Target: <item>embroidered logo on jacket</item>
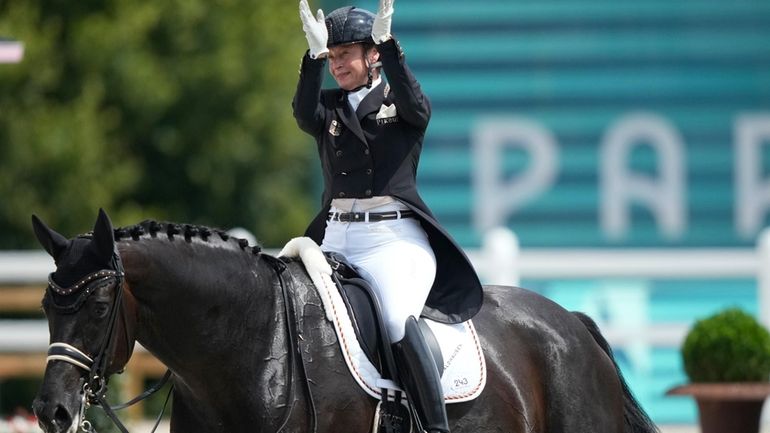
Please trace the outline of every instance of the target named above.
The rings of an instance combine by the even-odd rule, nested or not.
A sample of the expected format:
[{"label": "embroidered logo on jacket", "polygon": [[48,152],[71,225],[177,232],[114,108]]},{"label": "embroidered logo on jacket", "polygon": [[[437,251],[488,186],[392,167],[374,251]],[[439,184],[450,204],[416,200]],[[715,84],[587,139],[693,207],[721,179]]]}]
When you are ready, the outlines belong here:
[{"label": "embroidered logo on jacket", "polygon": [[336,137],[340,135],[342,130],[342,125],[336,120],[332,120],[330,125],[329,132],[331,135]]},{"label": "embroidered logo on jacket", "polygon": [[388,106],[383,104],[380,109],[376,116],[376,120],[378,125],[382,125],[387,124],[394,123],[398,122],[397,112],[395,104]]}]

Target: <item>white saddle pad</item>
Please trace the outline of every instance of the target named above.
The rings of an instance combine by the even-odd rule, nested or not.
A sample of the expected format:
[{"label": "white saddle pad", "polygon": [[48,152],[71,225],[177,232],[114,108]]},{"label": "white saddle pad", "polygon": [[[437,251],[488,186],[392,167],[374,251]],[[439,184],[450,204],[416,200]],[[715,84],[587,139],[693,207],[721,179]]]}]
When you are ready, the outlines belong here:
[{"label": "white saddle pad", "polygon": [[[382,379],[379,373],[369,360],[359,343],[343,300],[331,278],[331,269],[317,244],[309,238],[294,238],[286,245],[278,256],[300,257],[322,298],[327,319],[333,323],[344,358],[353,377],[365,392],[380,400],[382,389],[400,389],[397,385],[391,381]],[[486,366],[478,336],[471,321],[450,325],[438,323],[428,320],[428,324],[434,333],[440,345],[444,362],[444,371],[441,379],[446,403],[456,403],[472,400],[482,393],[486,380]]]}]

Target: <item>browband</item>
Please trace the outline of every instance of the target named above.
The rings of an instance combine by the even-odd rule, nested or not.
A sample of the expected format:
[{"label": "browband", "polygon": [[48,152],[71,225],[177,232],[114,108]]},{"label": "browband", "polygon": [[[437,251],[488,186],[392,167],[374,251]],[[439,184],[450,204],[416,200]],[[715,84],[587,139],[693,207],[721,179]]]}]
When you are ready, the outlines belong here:
[{"label": "browband", "polygon": [[53,279],[53,273],[49,273],[48,281],[50,289],[60,295],[67,295],[80,290],[84,286],[97,279],[122,276],[122,272],[108,269],[104,269],[90,274],[70,287],[66,288],[59,286]]}]

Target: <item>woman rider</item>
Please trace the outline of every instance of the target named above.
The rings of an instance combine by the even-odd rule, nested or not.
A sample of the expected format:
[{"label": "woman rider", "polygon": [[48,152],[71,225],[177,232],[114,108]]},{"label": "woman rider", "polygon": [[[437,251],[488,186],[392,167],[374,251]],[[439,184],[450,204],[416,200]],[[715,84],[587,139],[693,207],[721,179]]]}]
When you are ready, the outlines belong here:
[{"label": "woman rider", "polygon": [[[323,207],[305,233],[320,244],[323,250],[342,253],[371,284],[377,293],[396,358],[401,379],[425,429],[432,433],[449,431],[440,381],[434,360],[416,324],[416,317],[423,316],[443,323],[457,323],[470,319],[481,308],[482,292],[478,277],[464,253],[438,223],[416,190],[416,173],[423,140],[430,116],[430,104],[405,62],[403,51],[390,32],[394,0],[381,0],[377,14],[351,6],[336,9],[325,18],[321,9],[313,16],[306,0],[300,0],[300,13],[309,48],[302,60],[299,82],[293,102],[294,115],[300,128],[316,139],[324,177]],[[321,90],[326,61],[339,88]],[[381,69],[388,80],[387,84],[380,73]]]}]

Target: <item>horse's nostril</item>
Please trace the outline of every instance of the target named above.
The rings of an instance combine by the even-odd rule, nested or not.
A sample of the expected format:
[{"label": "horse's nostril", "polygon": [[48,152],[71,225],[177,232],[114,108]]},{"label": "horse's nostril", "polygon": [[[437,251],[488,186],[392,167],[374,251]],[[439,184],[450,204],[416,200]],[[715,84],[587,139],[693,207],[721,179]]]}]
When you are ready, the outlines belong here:
[{"label": "horse's nostril", "polygon": [[54,422],[59,426],[65,429],[69,427],[72,423],[72,419],[68,411],[62,405],[58,405],[54,413]]}]

